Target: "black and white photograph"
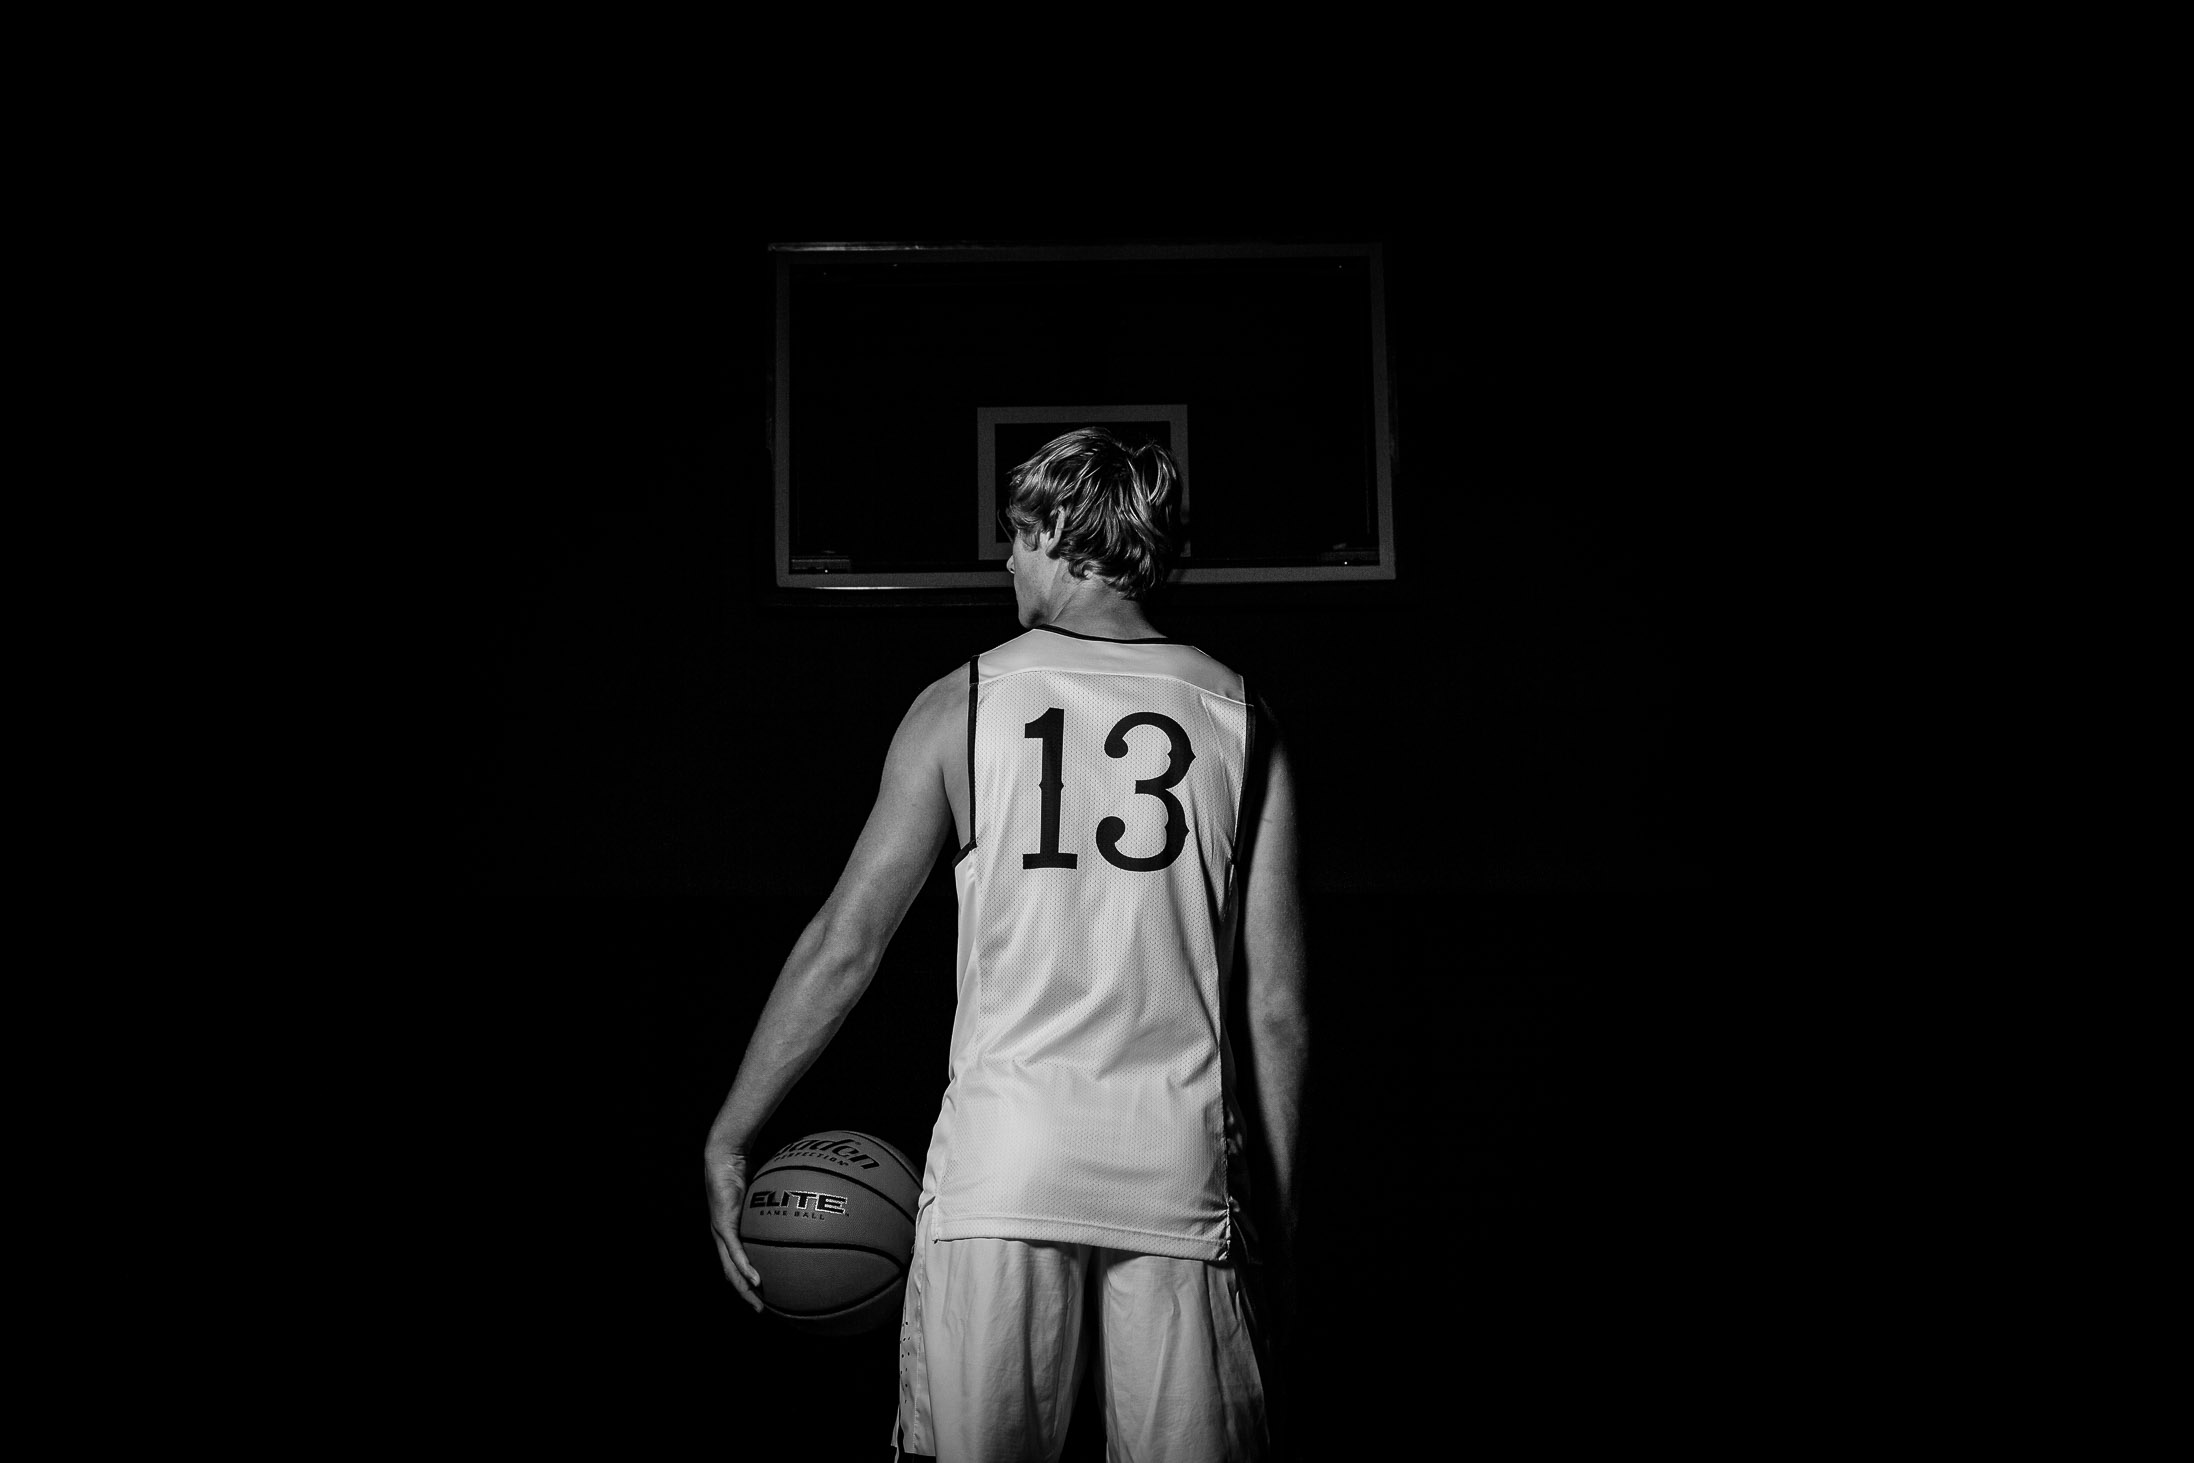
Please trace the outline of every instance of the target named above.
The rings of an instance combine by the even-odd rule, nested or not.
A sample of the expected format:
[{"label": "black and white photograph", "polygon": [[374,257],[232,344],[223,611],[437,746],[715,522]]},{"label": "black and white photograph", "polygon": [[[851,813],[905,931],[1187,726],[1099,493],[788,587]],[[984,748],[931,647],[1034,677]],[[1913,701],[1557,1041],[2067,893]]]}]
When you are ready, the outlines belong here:
[{"label": "black and white photograph", "polygon": [[418,1201],[454,1217],[432,1278],[452,1389],[516,1438],[610,1456],[1177,1463],[1342,1457],[1545,1456],[1741,1437],[1728,1398],[1762,1386],[1775,1245],[1752,1164],[1773,1125],[1730,1075],[1757,1059],[1776,973],[1751,903],[1786,770],[1763,765],[1757,638],[1736,586],[1764,557],[1760,439],[1778,387],[1718,304],[1525,210],[1485,216],[1365,193],[1178,215],[1090,183],[975,211],[803,207],[730,191],[589,216],[500,300],[469,435],[481,442],[430,523],[438,727],[448,734],[435,851],[448,905],[452,1179]]}]

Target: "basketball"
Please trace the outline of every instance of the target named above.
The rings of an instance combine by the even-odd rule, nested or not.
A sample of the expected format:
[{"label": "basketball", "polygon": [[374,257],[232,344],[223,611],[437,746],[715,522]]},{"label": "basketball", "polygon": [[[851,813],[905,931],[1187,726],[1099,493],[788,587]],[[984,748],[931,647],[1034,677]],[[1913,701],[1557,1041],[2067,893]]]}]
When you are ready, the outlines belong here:
[{"label": "basketball", "polygon": [[912,1249],[920,1178],[901,1152],[885,1141],[860,1132],[834,1130],[805,1136],[779,1149],[748,1182],[739,1229],[741,1242],[763,1281],[760,1293],[766,1309],[815,1335],[854,1335],[897,1320]]}]

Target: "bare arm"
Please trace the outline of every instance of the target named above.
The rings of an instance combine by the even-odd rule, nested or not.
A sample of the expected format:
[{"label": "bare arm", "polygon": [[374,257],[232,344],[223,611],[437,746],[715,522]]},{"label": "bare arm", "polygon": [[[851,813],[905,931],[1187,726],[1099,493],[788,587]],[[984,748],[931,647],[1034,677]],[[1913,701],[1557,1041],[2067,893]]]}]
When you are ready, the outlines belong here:
[{"label": "bare arm", "polygon": [[1283,1271],[1291,1265],[1298,1212],[1298,1162],[1301,1143],[1303,1098],[1310,1046],[1304,925],[1299,873],[1295,791],[1286,743],[1267,712],[1260,715],[1262,769],[1243,889],[1242,984],[1243,1025],[1249,1048],[1249,1087],[1269,1195],[1263,1206]]},{"label": "bare arm", "polygon": [[928,876],[942,842],[954,826],[942,770],[954,722],[947,677],[924,692],[902,721],[887,755],[877,802],[833,891],[794,945],[756,1025],[729,1094],[711,1128],[705,1155],[713,1224],[724,1272],[749,1306],[762,1307],[750,1285],[760,1280],[738,1239],[738,1220],[751,1144],[788,1092],[824,1050],[864,993],[906,911]]}]

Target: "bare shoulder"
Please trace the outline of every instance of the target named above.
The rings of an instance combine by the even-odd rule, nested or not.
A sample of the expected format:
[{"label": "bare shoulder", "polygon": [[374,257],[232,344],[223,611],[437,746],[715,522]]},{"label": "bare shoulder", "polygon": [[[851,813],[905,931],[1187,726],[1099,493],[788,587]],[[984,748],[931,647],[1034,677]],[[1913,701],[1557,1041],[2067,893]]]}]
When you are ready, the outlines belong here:
[{"label": "bare shoulder", "polygon": [[949,724],[955,714],[964,718],[968,686],[968,673],[964,663],[931,683],[918,694],[907,715],[908,722],[920,721],[924,723],[941,720]]},{"label": "bare shoulder", "polygon": [[1263,696],[1252,692],[1255,715],[1254,744],[1257,762],[1268,775],[1276,771],[1278,775],[1285,776],[1291,750],[1283,723]]},{"label": "bare shoulder", "polygon": [[[1252,741],[1253,758],[1248,770],[1244,801],[1245,814],[1253,828],[1261,824],[1276,824],[1292,829],[1295,798],[1292,748],[1282,725],[1263,695],[1254,695],[1255,725]],[[1253,835],[1252,844],[1265,841],[1261,836]]]},{"label": "bare shoulder", "polygon": [[893,756],[914,755],[943,767],[948,766],[951,753],[957,749],[966,718],[967,674],[965,664],[930,683],[916,696],[901,722],[893,741]]}]

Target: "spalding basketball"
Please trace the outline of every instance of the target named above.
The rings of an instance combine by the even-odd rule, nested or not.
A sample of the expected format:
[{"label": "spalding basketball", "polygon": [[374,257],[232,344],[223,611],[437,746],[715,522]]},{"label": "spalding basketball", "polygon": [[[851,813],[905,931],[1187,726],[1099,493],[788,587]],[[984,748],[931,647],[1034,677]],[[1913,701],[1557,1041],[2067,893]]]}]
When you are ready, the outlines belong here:
[{"label": "spalding basketball", "polygon": [[742,1245],[762,1278],[761,1295],[766,1309],[815,1334],[850,1336],[898,1319],[912,1248],[920,1178],[904,1156],[890,1144],[865,1133],[835,1130],[802,1137],[779,1150],[749,1179],[739,1228]]}]

